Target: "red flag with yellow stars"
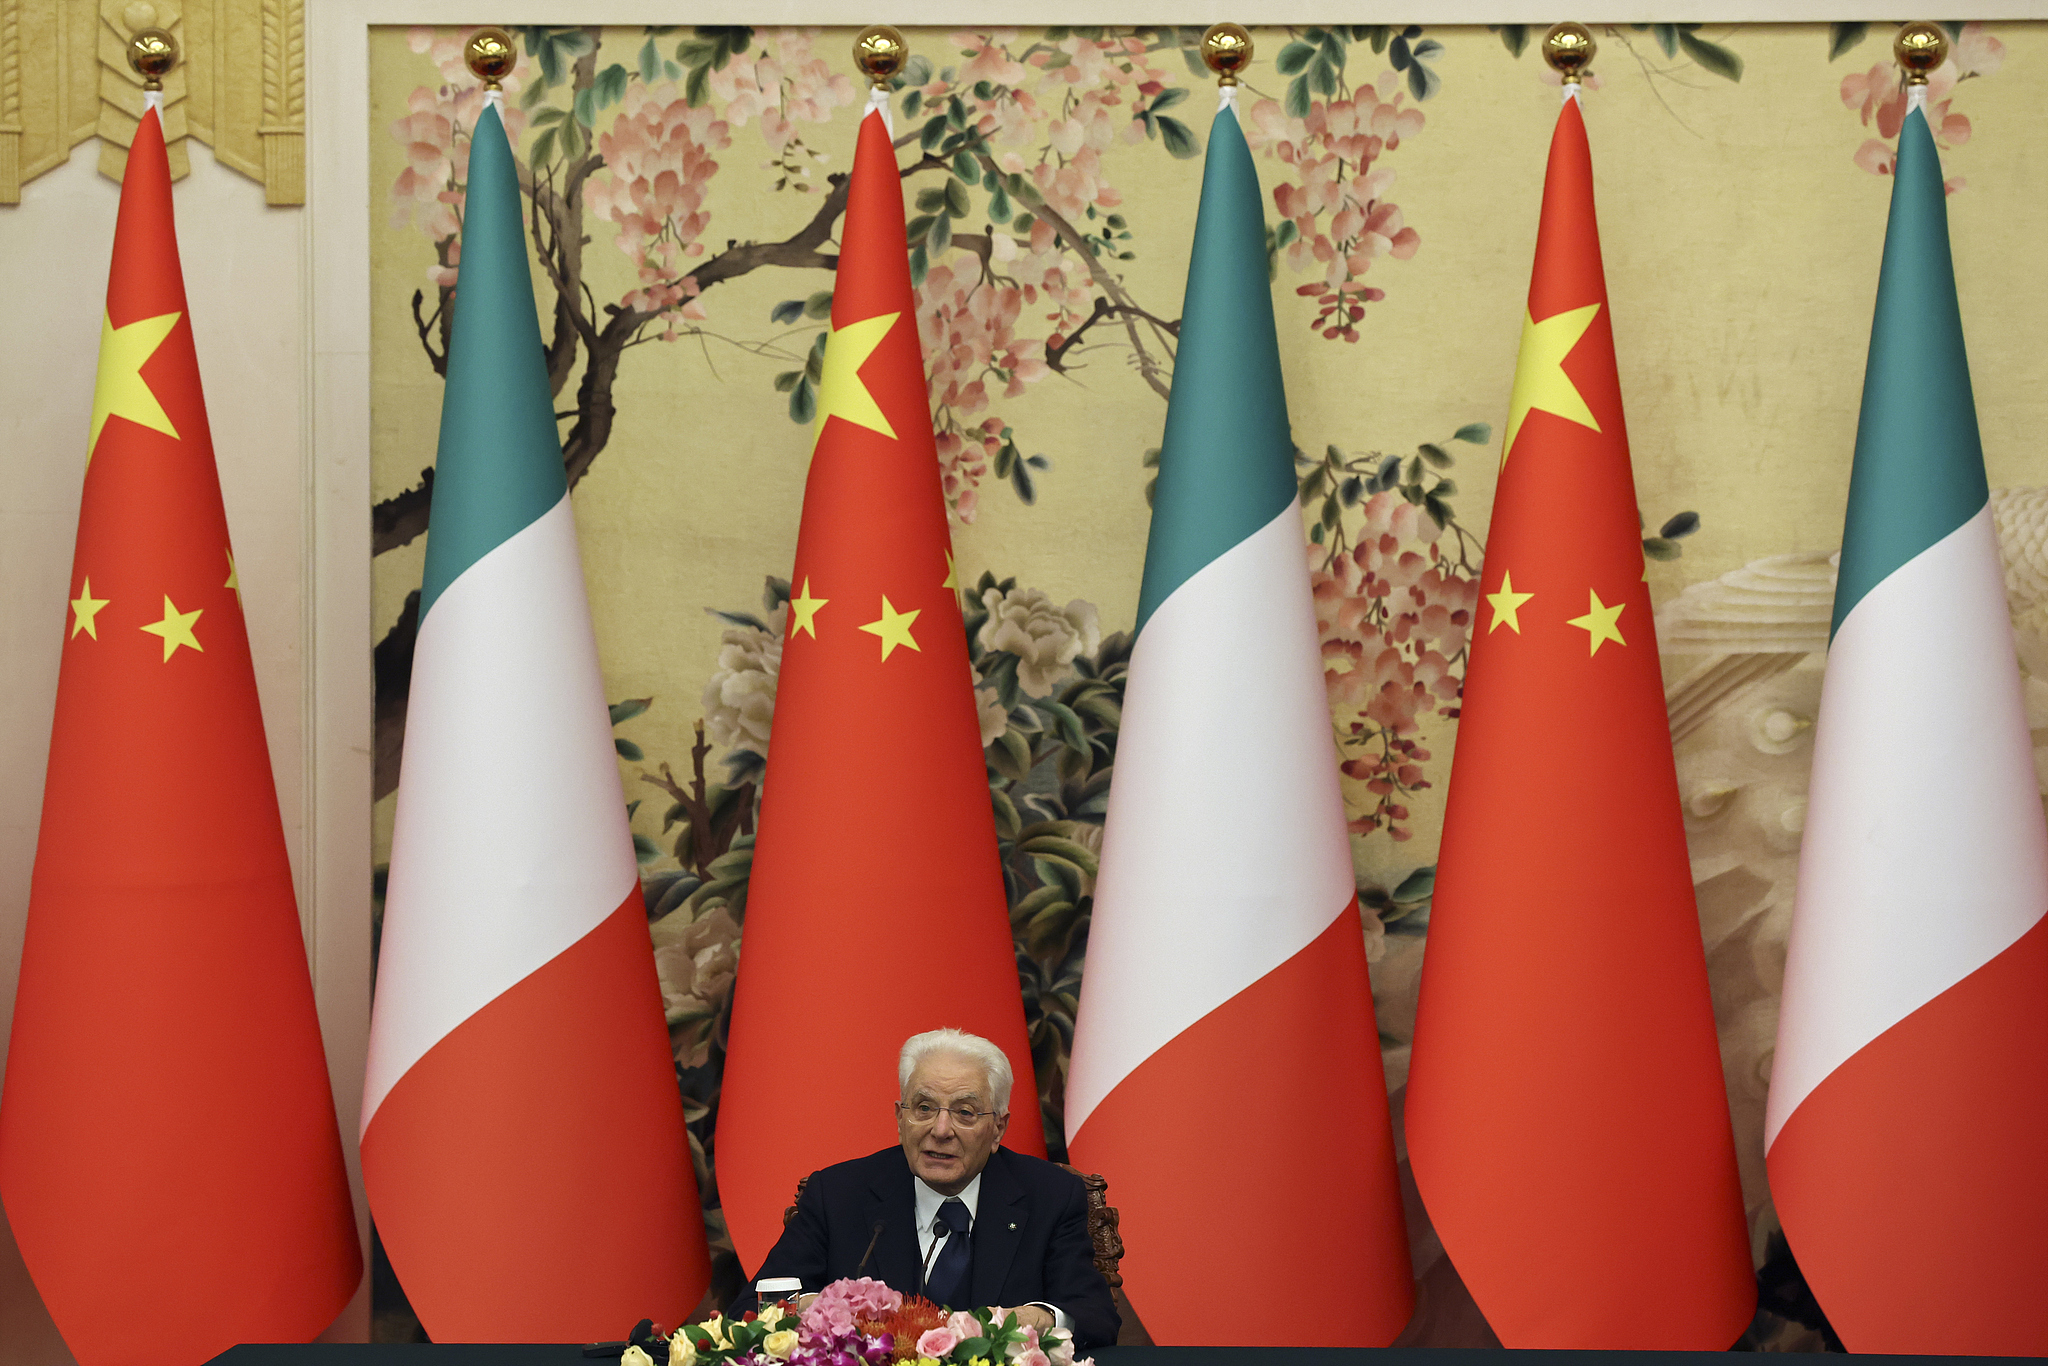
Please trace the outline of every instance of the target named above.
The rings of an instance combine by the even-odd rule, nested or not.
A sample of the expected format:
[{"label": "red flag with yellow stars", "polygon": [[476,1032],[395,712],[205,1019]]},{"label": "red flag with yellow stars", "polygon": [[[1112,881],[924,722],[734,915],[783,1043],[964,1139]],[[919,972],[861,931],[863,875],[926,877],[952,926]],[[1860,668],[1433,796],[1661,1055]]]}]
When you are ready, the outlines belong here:
[{"label": "red flag with yellow stars", "polygon": [[1577,98],[1566,98],[1551,146],[1538,238],[1451,777],[1404,1112],[1412,1170],[1443,1247],[1503,1344],[1512,1348],[1727,1349],[1746,1327],[1755,1306],[1746,1226],[1682,823],[1595,217],[1590,152]]},{"label": "red flag with yellow stars", "polygon": [[[948,1025],[987,1037],[1004,1050],[1016,1075],[1005,1146],[1040,1157],[1045,1150],[929,408],[906,246],[902,185],[883,112],[871,109],[860,125],[819,392],[816,434],[803,506],[717,1127],[716,1166],[720,1198],[742,1265],[752,1272],[776,1241],[797,1180],[820,1168],[896,1143],[897,1051],[909,1035]],[[914,1240],[909,1212],[881,1237]]]},{"label": "red flag with yellow stars", "polygon": [[239,1342],[309,1341],[335,1319],[360,1281],[360,1253],[184,294],[160,116],[144,115],[127,162],[114,244],[44,801],[0,1114],[0,1194],[27,1267],[54,1321],[82,1366],[149,1358],[175,1364],[204,1362]]}]

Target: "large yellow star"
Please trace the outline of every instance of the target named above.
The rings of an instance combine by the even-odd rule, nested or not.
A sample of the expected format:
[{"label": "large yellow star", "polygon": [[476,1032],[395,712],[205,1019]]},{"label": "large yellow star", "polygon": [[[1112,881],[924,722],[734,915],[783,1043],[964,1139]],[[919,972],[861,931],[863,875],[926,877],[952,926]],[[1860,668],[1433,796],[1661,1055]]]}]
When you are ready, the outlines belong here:
[{"label": "large yellow star", "polygon": [[815,628],[815,619],[818,612],[830,600],[811,597],[810,581],[806,576],[800,595],[790,599],[792,613],[788,634],[792,636],[799,632],[808,633],[814,640],[818,637]]},{"label": "large yellow star", "polygon": [[1505,624],[1519,635],[1520,631],[1518,616],[1519,607],[1533,597],[1533,593],[1519,593],[1512,589],[1511,574],[1504,571],[1499,591],[1485,595],[1494,613],[1489,633]]},{"label": "large yellow star", "polygon": [[1603,605],[1596,592],[1589,591],[1590,606],[1587,615],[1569,620],[1567,624],[1587,630],[1589,634],[1589,656],[1596,653],[1603,641],[1610,640],[1624,647],[1626,643],[1618,629],[1618,619],[1627,604]]},{"label": "large yellow star", "polygon": [[917,608],[905,613],[898,613],[885,595],[882,600],[882,617],[877,621],[861,625],[858,629],[878,636],[882,643],[882,659],[886,660],[899,644],[921,653],[921,648],[911,635],[911,627],[920,612]]},{"label": "large yellow star", "polygon": [[1564,373],[1562,365],[1594,320],[1601,304],[1595,303],[1552,315],[1539,322],[1527,314],[1521,339],[1502,456],[1504,464],[1529,411],[1536,408],[1599,431],[1599,424],[1570,378]]},{"label": "large yellow star", "polygon": [[116,329],[104,313],[96,379],[88,461],[109,416],[119,416],[175,438],[179,435],[140,372],[182,316],[176,312],[145,318]]},{"label": "large yellow star", "polygon": [[164,617],[162,621],[140,627],[142,631],[160,636],[163,641],[163,660],[168,662],[178,647],[187,646],[203,654],[203,649],[193,632],[193,625],[205,609],[195,609],[189,612],[179,612],[167,594],[164,599]]},{"label": "large yellow star", "polygon": [[889,313],[856,321],[829,332],[818,388],[816,433],[822,435],[828,419],[834,415],[894,439],[895,432],[869,390],[860,380],[858,372],[881,343],[901,314]]},{"label": "large yellow star", "polygon": [[955,562],[953,552],[947,548],[945,555],[947,570],[946,575],[940,586],[944,588],[957,591],[959,587]]},{"label": "large yellow star", "polygon": [[72,600],[70,604],[76,616],[69,637],[75,637],[82,629],[90,638],[97,639],[96,623],[95,619],[98,612],[109,604],[107,599],[95,599],[91,592],[89,576],[83,580],[80,598]]}]

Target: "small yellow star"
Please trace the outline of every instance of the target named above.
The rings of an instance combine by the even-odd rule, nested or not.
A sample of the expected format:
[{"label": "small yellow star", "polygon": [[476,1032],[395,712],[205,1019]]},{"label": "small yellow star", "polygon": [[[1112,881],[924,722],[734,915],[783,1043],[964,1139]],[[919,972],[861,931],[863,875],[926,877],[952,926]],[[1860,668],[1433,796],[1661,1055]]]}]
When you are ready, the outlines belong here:
[{"label": "small yellow star", "polygon": [[947,589],[957,591],[959,586],[953,552],[947,548],[945,555],[947,570],[946,575],[940,586]]},{"label": "small yellow star", "polygon": [[1603,605],[1596,592],[1589,592],[1590,606],[1587,615],[1569,620],[1567,624],[1587,630],[1589,634],[1589,656],[1596,653],[1602,643],[1610,639],[1619,645],[1627,645],[1616,625],[1627,604]]},{"label": "small yellow star", "polygon": [[893,439],[895,432],[858,373],[889,332],[901,314],[889,313],[852,322],[829,333],[818,388],[816,433],[821,436],[830,417],[836,415],[849,422],[874,430]]},{"label": "small yellow star", "polygon": [[899,644],[921,653],[921,648],[911,635],[911,627],[920,612],[917,608],[905,613],[898,613],[885,595],[882,600],[882,617],[877,621],[861,625],[858,629],[878,636],[882,643],[882,659],[886,660]]},{"label": "small yellow star", "polygon": [[808,633],[814,640],[818,637],[815,628],[815,618],[818,612],[830,600],[811,597],[810,581],[806,576],[800,595],[791,599],[792,616],[788,633],[790,637],[799,632]]},{"label": "small yellow star", "polygon": [[179,435],[140,372],[182,316],[175,312],[145,318],[116,329],[105,313],[97,367],[88,461],[110,416],[119,416],[175,438]]},{"label": "small yellow star", "polygon": [[1512,589],[1511,574],[1504,571],[1499,591],[1485,595],[1495,614],[1488,633],[1505,624],[1518,634],[1520,630],[1518,616],[1519,607],[1535,595],[1531,593],[1519,593]]},{"label": "small yellow star", "polygon": [[1601,305],[1593,303],[1537,321],[1527,314],[1520,344],[1502,458],[1504,464],[1528,413],[1535,408],[1600,431],[1598,422],[1562,366],[1597,315]]},{"label": "small yellow star", "polygon": [[230,571],[224,586],[235,591],[239,603],[241,599],[239,588],[238,571],[232,549],[228,548],[225,553],[229,564]]},{"label": "small yellow star", "polygon": [[95,599],[91,592],[89,576],[82,581],[81,596],[70,603],[76,617],[69,637],[75,637],[82,629],[90,638],[97,639],[96,623],[95,619],[98,612],[108,605],[109,599]]},{"label": "small yellow star", "polygon": [[160,636],[163,641],[163,660],[168,662],[178,647],[187,646],[203,654],[203,648],[197,640],[192,628],[205,609],[195,609],[189,612],[179,612],[167,594],[164,599],[164,618],[160,622],[141,626],[142,631]]}]

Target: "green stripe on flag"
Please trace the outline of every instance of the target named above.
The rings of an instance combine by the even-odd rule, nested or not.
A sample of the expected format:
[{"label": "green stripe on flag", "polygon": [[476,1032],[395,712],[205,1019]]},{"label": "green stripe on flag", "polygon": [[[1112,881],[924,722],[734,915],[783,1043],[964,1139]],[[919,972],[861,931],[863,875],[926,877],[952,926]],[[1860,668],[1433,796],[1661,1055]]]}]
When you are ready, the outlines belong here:
[{"label": "green stripe on flag", "polygon": [[1831,636],[1858,602],[1887,576],[1975,516],[1989,497],[1953,273],[1941,167],[1923,111],[1907,115],[1901,134],[1855,450]]},{"label": "green stripe on flag", "polygon": [[550,510],[568,490],[532,287],[514,159],[497,109],[487,106],[473,131],[454,310],[420,606],[422,620],[444,590],[481,557]]},{"label": "green stripe on flag", "polygon": [[1289,505],[1296,493],[1290,433],[1271,300],[1262,202],[1255,166],[1233,110],[1220,110],[1211,129],[1137,616],[1137,630],[1187,578],[1271,521]]}]

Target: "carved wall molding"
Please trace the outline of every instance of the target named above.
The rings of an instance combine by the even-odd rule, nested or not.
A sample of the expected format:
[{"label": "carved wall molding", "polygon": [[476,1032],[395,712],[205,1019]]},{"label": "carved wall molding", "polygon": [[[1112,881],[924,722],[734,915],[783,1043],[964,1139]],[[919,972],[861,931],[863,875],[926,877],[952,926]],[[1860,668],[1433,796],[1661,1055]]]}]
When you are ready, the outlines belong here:
[{"label": "carved wall molding", "polygon": [[264,184],[268,204],[304,203],[305,0],[0,0],[0,204],[18,204],[22,184],[66,161],[76,144],[95,136],[101,140],[100,171],[118,180],[144,106],[141,80],[126,63],[126,43],[137,29],[153,26],[170,30],[180,42],[181,60],[164,82],[164,122],[173,178],[188,175],[187,136],[209,144],[219,162]]}]

